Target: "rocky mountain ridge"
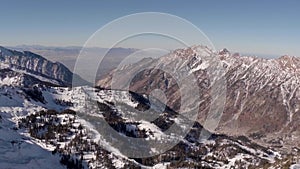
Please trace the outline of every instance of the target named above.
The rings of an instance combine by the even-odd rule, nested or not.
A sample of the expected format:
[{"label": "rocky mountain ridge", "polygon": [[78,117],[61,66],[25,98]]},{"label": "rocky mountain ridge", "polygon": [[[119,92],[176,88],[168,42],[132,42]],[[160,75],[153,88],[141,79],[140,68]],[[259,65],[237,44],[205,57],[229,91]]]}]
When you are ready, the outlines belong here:
[{"label": "rocky mountain ridge", "polygon": [[[178,101],[170,99],[167,106],[163,105],[161,101],[146,92],[154,87],[159,87],[169,92],[167,96],[178,99],[178,86],[174,85],[176,81],[171,79],[170,75],[157,70],[150,69],[137,75],[133,80],[129,90],[143,89],[146,94],[141,94],[124,90],[113,90],[86,86],[74,87],[63,87],[54,85],[53,81],[47,82],[50,78],[43,79],[44,76],[16,70],[5,63],[0,72],[0,133],[6,137],[0,138],[0,166],[7,168],[124,168],[217,168],[221,169],[230,168],[294,168],[299,160],[299,149],[296,143],[291,149],[287,149],[285,137],[279,134],[274,136],[273,142],[267,142],[270,136],[265,136],[260,133],[251,133],[247,135],[239,133],[232,136],[210,132],[199,123],[204,117],[211,99],[209,94],[211,90],[212,83],[217,83],[220,78],[214,78],[209,82],[206,69],[209,69],[209,62],[202,60],[203,56],[211,56],[211,49],[195,47],[190,49],[177,50],[172,54],[161,58],[157,61],[162,67],[164,63],[169,63],[170,69],[204,78],[198,81],[200,88],[202,101],[199,108],[204,112],[198,117],[198,121],[192,121],[176,111],[178,105]],[[126,140],[145,139],[148,144],[135,144],[133,141],[126,145]],[[151,59],[143,59],[139,63],[155,64],[157,60]],[[175,144],[165,151],[161,151],[170,145],[165,143],[169,137]],[[191,107],[195,102],[192,97],[186,99],[182,104],[188,102]],[[227,103],[224,110],[227,111],[227,105],[231,97],[231,90],[227,91]],[[220,59],[219,65],[230,70],[224,63],[231,64]],[[122,68],[128,72],[132,71],[131,67],[136,65],[130,65]],[[220,124],[226,126],[217,130],[226,129],[227,125],[222,117]],[[224,50],[220,56],[229,57],[229,52]],[[168,133],[169,128],[176,127],[176,132]],[[223,87],[215,88],[220,96]],[[293,123],[295,115],[293,115],[291,124],[297,129],[297,124]],[[142,81],[145,76],[150,77],[150,81]],[[174,56],[181,58],[180,62],[174,60]],[[203,133],[208,136],[207,140],[201,137]],[[141,153],[141,156],[130,156],[131,151],[135,155]],[[254,107],[260,106],[259,102],[254,102]],[[186,129],[190,130],[185,135],[181,135]],[[192,122],[192,127],[188,128],[188,122]],[[233,91],[238,91],[240,86],[232,84],[238,88]],[[280,132],[289,134],[290,130],[285,131]],[[142,156],[144,152],[151,156]],[[189,66],[182,66],[184,62]],[[227,85],[229,79],[226,75]],[[186,62],[189,58],[192,62]],[[233,73],[232,76],[240,76]],[[238,115],[232,115],[238,119]],[[218,71],[217,75],[222,75]]]},{"label": "rocky mountain ridge", "polygon": [[48,82],[52,81],[51,82],[57,85],[68,86],[72,85],[73,76],[75,77],[77,85],[81,83],[82,84],[88,84],[77,75],[73,74],[69,69],[62,64],[58,62],[52,62],[39,55],[36,54],[29,51],[25,51],[21,52],[20,51],[12,50],[2,47],[0,47],[0,68],[6,68],[23,73],[25,73],[33,76],[37,76],[41,79],[47,79]]},{"label": "rocky mountain ridge", "polygon": [[[209,76],[209,69],[214,69],[213,64],[219,65],[215,71],[222,69],[226,84],[226,97],[224,109],[216,131],[222,133],[233,135],[245,135],[251,137],[255,140],[274,146],[288,146],[292,147],[299,144],[300,139],[297,139],[299,135],[299,120],[300,92],[299,88],[300,82],[300,58],[289,56],[285,56],[275,59],[267,59],[251,56],[241,56],[238,54],[232,54],[226,49],[219,51],[214,51],[204,46],[194,46],[189,48],[176,50],[165,56],[163,56],[158,59],[145,59],[137,63],[113,71],[107,76],[98,82],[99,86],[105,88],[112,88],[111,83],[114,76],[123,72],[123,79],[115,79],[115,83],[120,84],[118,88],[122,89],[127,82],[126,79],[134,78],[130,83],[130,90],[139,93],[148,93],[157,88],[164,91],[168,100],[168,105],[175,110],[179,110],[180,104],[180,91],[176,81],[172,76],[168,75],[163,71],[158,71],[157,69],[143,70],[138,68],[155,67],[162,70],[166,67],[172,67],[175,72],[180,72],[183,67],[187,68],[190,73],[197,78],[199,89],[199,94],[202,98],[199,110],[199,115],[198,120],[201,124],[205,123],[210,108],[212,87],[214,83]],[[140,72],[134,77],[128,77],[127,72]],[[208,58],[215,58],[212,63]],[[274,139],[278,141],[270,141]]]}]

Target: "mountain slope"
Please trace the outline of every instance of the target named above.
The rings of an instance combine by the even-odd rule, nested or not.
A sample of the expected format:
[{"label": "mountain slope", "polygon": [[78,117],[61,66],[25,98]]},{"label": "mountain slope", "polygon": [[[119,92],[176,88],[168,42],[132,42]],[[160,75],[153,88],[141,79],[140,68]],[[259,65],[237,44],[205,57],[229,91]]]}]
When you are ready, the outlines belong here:
[{"label": "mountain slope", "polygon": [[43,81],[48,80],[46,81],[51,82],[57,85],[65,85],[69,86],[72,84],[73,76],[75,77],[76,83],[87,84],[86,82],[77,75],[73,75],[73,73],[61,63],[57,62],[54,63],[46,59],[41,56],[28,51],[21,52],[13,50],[8,49],[0,46],[0,69],[7,68],[19,72],[28,74],[36,77]]},{"label": "mountain slope", "polygon": [[[15,124],[7,119],[11,119],[10,114],[4,113],[2,109],[0,112],[1,117],[0,124],[0,136],[1,134],[0,143],[0,166],[5,169],[9,168],[14,169],[27,169],[29,168],[34,169],[38,169],[42,168],[47,169],[52,169],[54,168],[61,169],[65,168],[59,163],[59,155],[53,156],[50,151],[44,149],[38,145],[33,142],[28,136],[22,135],[14,129]],[[44,165],[48,163],[50,165]]]},{"label": "mountain slope", "polygon": [[[82,71],[81,77],[91,77],[89,76],[95,72],[89,67],[98,66],[94,62],[100,55],[104,55],[107,50],[108,52],[105,57],[104,57],[97,73],[97,77],[101,77],[106,74],[113,69],[117,67],[122,60],[129,55],[137,51],[136,49],[124,48],[110,48],[112,49],[92,47],[90,48],[85,47],[85,48],[79,46],[61,47],[34,46],[26,45],[19,46],[9,47],[7,48],[22,51],[30,51],[37,54],[42,56],[49,60],[54,62],[58,62],[62,63],[67,66],[70,70],[74,70],[74,67],[81,50],[83,50],[88,53],[84,59],[87,61],[85,65],[77,65],[76,69]],[[90,80],[94,83],[94,78]]]},{"label": "mountain slope", "polygon": [[[180,141],[171,149],[161,154],[150,157],[140,158],[129,158],[124,155],[122,148],[117,146],[121,140],[117,140],[113,134],[107,135],[103,135],[104,122],[107,123],[124,138],[128,137],[156,139],[165,136],[164,129],[170,125],[177,125],[184,128],[184,123],[176,117],[176,113],[171,110],[167,110],[159,116],[157,120],[151,122],[130,118],[135,116],[131,110],[135,109],[146,108],[150,102],[146,97],[135,94],[122,91],[99,90],[88,87],[69,88],[53,87],[37,87],[33,89],[38,91],[35,96],[28,96],[26,92],[16,87],[11,87],[7,86],[0,88],[0,98],[1,102],[0,109],[2,120],[2,130],[9,130],[9,128],[15,128],[10,132],[19,133],[29,138],[28,142],[33,142],[52,152],[55,158],[59,157],[62,165],[75,165],[70,158],[74,161],[78,160],[78,165],[84,162],[83,166],[87,165],[92,168],[126,168],[130,167],[135,168],[164,168],[168,166],[172,168],[185,167],[195,168],[199,167],[210,168],[225,168],[236,167],[247,168],[251,166],[282,166],[291,163],[285,154],[281,154],[270,148],[260,146],[243,137],[229,137],[225,135],[220,135],[212,134],[209,140],[200,140],[199,135],[204,130],[199,123],[195,123],[192,129],[185,138]],[[144,145],[131,145],[142,151]],[[93,109],[93,99],[98,107],[98,109]],[[2,144],[9,144],[10,140],[3,140]],[[163,145],[164,139],[161,143],[155,146],[157,148]],[[16,124],[9,124],[5,122],[11,120]],[[1,154],[0,159],[5,158],[5,154]],[[116,101],[123,107],[116,106]],[[172,120],[174,124],[165,123]],[[31,164],[24,161],[25,166]],[[5,162],[0,160],[0,165]],[[36,98],[43,98],[42,101]],[[21,151],[26,151],[21,147]],[[119,142],[116,145],[115,140]],[[152,148],[151,151],[157,151]],[[49,152],[50,157],[53,155]],[[73,109],[73,111],[65,109]],[[34,159],[39,157],[31,157]]]},{"label": "mountain slope", "polygon": [[[236,136],[229,136],[225,134],[216,134],[208,131],[198,122],[193,121],[177,112],[177,100],[170,100],[169,106],[164,105],[159,99],[150,94],[140,94],[123,90],[109,90],[87,86],[75,87],[56,87],[51,83],[46,82],[47,79],[42,80],[43,75],[32,74],[11,68],[5,63],[6,67],[0,71],[0,133],[6,137],[0,138],[0,166],[7,168],[64,168],[191,168],[286,168],[298,162],[299,150],[296,145],[287,151],[281,147],[265,144],[259,144],[240,134]],[[139,62],[150,64],[155,62],[168,63],[175,69],[182,68],[182,63],[188,63],[192,69],[191,73],[199,71],[198,77],[205,77],[205,70],[209,64],[200,61],[201,57],[193,52],[200,52],[209,56],[211,51],[207,47],[193,50],[179,50],[174,53],[177,55],[169,55],[158,60],[147,59]],[[145,76],[155,78],[150,81],[155,85],[164,82],[161,86],[171,90],[170,96],[178,99],[176,86],[169,76],[156,70],[147,70],[149,74],[140,73],[133,81],[132,89],[139,89],[141,84],[145,84],[141,79]],[[209,93],[209,83],[204,79],[198,83],[202,85],[201,91]],[[205,94],[203,104],[199,107],[205,110],[209,102],[209,95]],[[229,57],[228,51],[221,51],[223,57]],[[179,56],[182,62],[175,61],[173,56]],[[193,98],[188,98],[184,101],[193,104]],[[186,62],[191,53],[193,62]],[[281,144],[281,140],[274,140],[274,144]],[[149,90],[148,85],[144,85],[144,90]],[[260,134],[250,136],[260,138]],[[136,139],[142,139],[144,142],[137,142]],[[134,65],[123,67],[125,70]],[[199,121],[204,117],[199,116]]]},{"label": "mountain slope", "polygon": [[175,110],[179,111],[180,105],[180,91],[175,79],[163,72],[156,69],[142,70],[139,68],[152,67],[159,65],[162,67],[173,67],[175,72],[180,72],[180,68],[184,67],[188,67],[190,72],[197,78],[199,89],[199,93],[202,97],[199,112],[199,123],[204,124],[208,114],[211,102],[211,98],[210,94],[213,83],[210,79],[207,72],[211,65],[206,60],[212,55],[217,57],[225,71],[226,85],[227,90],[226,95],[226,104],[217,131],[223,133],[231,135],[246,135],[262,143],[274,146],[283,146],[291,148],[294,146],[299,146],[298,132],[299,126],[299,118],[300,92],[299,88],[300,82],[300,59],[296,57],[284,56],[277,59],[265,59],[256,57],[240,56],[237,54],[231,54],[227,49],[217,52],[215,52],[204,46],[196,46],[189,48],[176,50],[167,55],[157,59],[145,59],[135,64],[122,67],[120,70],[114,70],[107,76],[98,82],[99,87],[110,88],[113,77],[117,74],[123,74],[122,78],[113,79],[119,85],[119,89],[125,89],[125,85],[130,77],[126,76],[126,72],[137,72],[141,70],[133,79],[130,83],[130,90],[139,93],[148,93],[157,88],[166,91],[166,96],[168,99],[168,105]]}]

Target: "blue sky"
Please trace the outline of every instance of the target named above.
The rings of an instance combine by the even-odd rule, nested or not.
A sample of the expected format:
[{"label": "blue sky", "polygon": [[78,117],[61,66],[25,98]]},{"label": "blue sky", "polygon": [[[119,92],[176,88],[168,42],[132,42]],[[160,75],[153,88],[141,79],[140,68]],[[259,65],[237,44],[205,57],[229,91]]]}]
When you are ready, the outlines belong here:
[{"label": "blue sky", "polygon": [[[24,44],[31,45],[62,46],[82,46],[84,43],[94,32],[107,23],[122,16],[139,12],[160,12],[169,13],[187,19],[198,27],[207,35],[217,48],[227,48],[232,51],[238,51],[244,53],[250,53],[270,55],[282,55],[286,54],[300,56],[300,1],[294,0],[285,1],[263,0],[242,1],[238,0],[181,1],[173,0],[158,1],[154,0],[148,1],[116,1],[112,0],[108,1],[104,0],[84,1],[74,0],[70,1],[56,0],[47,1],[29,0],[2,0],[0,8],[0,45],[9,46],[20,45]],[[138,44],[132,47],[138,48]]]}]

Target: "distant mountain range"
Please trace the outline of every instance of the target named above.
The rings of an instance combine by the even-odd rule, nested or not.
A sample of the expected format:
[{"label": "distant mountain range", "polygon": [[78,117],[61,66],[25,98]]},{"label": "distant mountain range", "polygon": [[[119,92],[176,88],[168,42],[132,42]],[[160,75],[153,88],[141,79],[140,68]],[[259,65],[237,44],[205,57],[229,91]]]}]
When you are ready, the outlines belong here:
[{"label": "distant mountain range", "polygon": [[[10,49],[22,51],[30,51],[40,55],[51,61],[63,63],[68,68],[72,71],[74,70],[74,66],[82,48],[78,46],[56,47],[52,47],[36,45],[21,45],[19,46],[7,47]],[[118,66],[121,61],[129,55],[138,50],[137,49],[129,48],[113,48],[108,50],[109,51],[99,67],[97,74],[97,79],[105,75]],[[93,47],[85,48],[85,52],[88,52],[88,57],[84,58],[86,59],[88,64],[84,65],[79,65],[76,69],[82,72],[82,77],[88,77],[94,72],[88,68],[93,67],[98,67],[98,65],[95,65],[95,60],[99,60],[99,55],[104,55],[108,48]],[[90,82],[94,82],[96,79],[88,79]]]}]

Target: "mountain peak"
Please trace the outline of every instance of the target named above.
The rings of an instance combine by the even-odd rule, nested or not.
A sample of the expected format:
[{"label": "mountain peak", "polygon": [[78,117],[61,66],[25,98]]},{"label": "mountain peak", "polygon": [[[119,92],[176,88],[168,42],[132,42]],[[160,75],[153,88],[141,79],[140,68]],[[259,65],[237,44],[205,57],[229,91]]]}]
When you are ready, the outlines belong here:
[{"label": "mountain peak", "polygon": [[203,55],[203,54],[207,55],[211,55],[213,52],[213,51],[210,47],[203,45],[197,45],[190,47],[193,51],[199,55]]},{"label": "mountain peak", "polygon": [[30,51],[23,51],[23,52],[25,56],[37,58],[44,59],[46,60],[43,56],[36,54]]},{"label": "mountain peak", "polygon": [[229,54],[230,56],[230,51],[226,48],[224,48],[220,50],[218,54],[221,55],[225,55]]},{"label": "mountain peak", "polygon": [[[181,72],[183,65],[187,64],[194,76],[198,79],[201,92],[206,92],[210,88],[209,84],[210,80],[206,73],[210,63],[205,61],[205,57],[215,53],[220,59],[220,65],[226,68],[224,74],[226,78],[227,91],[226,105],[219,130],[225,133],[229,133],[242,132],[250,135],[254,132],[258,132],[267,135],[274,132],[280,132],[280,126],[294,125],[294,118],[298,118],[299,106],[300,100],[299,101],[300,89],[297,87],[300,83],[300,61],[297,57],[283,56],[279,59],[267,59],[251,56],[242,56],[237,58],[238,54],[232,54],[225,48],[220,51],[214,52],[210,49],[204,46],[195,46],[188,48],[176,50],[166,57],[162,57],[158,60],[153,60],[151,65],[159,65],[174,68],[174,72]],[[140,93],[150,93],[153,86],[158,86],[162,90],[168,89],[173,92],[166,93],[169,100],[168,106],[176,110],[180,110],[178,104],[180,101],[180,92],[176,88],[176,82],[170,77],[164,75],[164,72],[159,73],[155,70],[147,70],[139,74],[139,79],[130,84],[131,90]],[[97,84],[104,88],[109,88],[112,80],[112,74],[100,80]],[[122,72],[128,72],[144,65],[149,66],[148,62],[143,64],[142,62],[138,64],[126,67]],[[277,119],[272,121],[272,128],[265,125],[265,119],[270,120],[270,114],[264,112],[273,112]],[[206,111],[199,111],[199,123],[205,123]],[[235,121],[240,130],[233,130],[230,125],[230,120]],[[250,116],[249,112],[254,112],[257,116],[249,123]],[[118,84],[126,84],[129,77],[124,77],[125,81],[119,80]],[[193,103],[193,100],[184,100],[188,103]],[[254,104],[259,105],[257,109]],[[148,82],[152,82],[150,86]],[[260,103],[263,99],[263,104]],[[283,131],[282,135],[286,134]]]},{"label": "mountain peak", "polygon": [[280,56],[279,59],[282,60],[296,59],[296,57],[294,56],[286,55],[282,55],[284,56]]}]

